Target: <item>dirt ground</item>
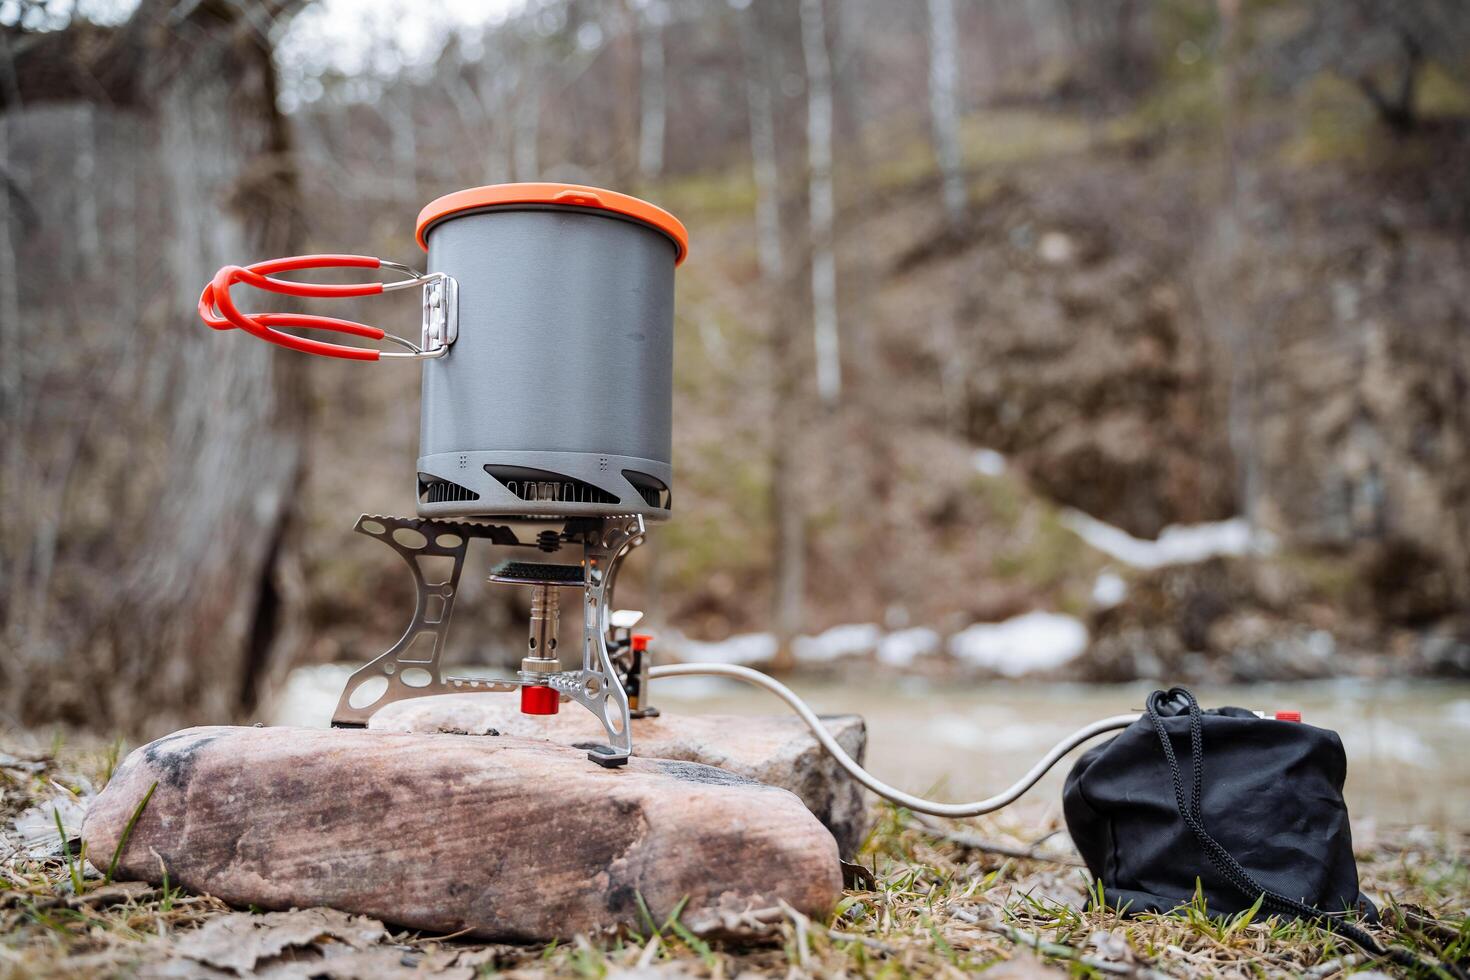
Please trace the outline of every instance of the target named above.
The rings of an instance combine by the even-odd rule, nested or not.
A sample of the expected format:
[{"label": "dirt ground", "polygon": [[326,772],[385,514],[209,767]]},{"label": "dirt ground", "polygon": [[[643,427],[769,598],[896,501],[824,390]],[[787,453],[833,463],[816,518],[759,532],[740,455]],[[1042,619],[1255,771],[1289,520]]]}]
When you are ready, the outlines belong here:
[{"label": "dirt ground", "polygon": [[[1320,980],[1350,973],[1408,975],[1402,968],[1374,961],[1347,943],[1309,925],[1246,914],[1220,922],[1195,905],[1169,915],[1125,919],[1096,903],[1080,861],[1058,824],[1007,823],[1004,817],[931,826],[887,805],[875,808],[875,827],[859,858],[872,877],[850,889],[828,919],[818,922],[786,908],[751,916],[747,935],[720,939],[694,935],[673,915],[629,932],[537,946],[490,945],[396,930],[390,925],[325,909],[272,912],[240,910],[166,882],[161,887],[108,880],[109,855],[89,854],[75,836],[88,797],[104,785],[123,748],[119,743],[44,741],[11,733],[0,742],[0,978],[59,976],[275,977],[678,976],[960,976],[982,971],[993,977],[1065,976],[1196,977],[1305,976]],[[1455,831],[1378,827],[1358,840],[1362,888],[1386,910],[1378,938],[1444,960],[1470,955],[1470,835]]]}]

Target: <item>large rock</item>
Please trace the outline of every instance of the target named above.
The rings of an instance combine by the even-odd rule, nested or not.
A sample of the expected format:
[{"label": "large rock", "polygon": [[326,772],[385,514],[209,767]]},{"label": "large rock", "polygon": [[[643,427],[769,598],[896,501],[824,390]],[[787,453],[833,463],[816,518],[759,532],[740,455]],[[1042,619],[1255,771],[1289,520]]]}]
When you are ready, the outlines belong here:
[{"label": "large rock", "polygon": [[[869,830],[864,790],[821,747],[804,723],[792,714],[765,716],[687,715],[665,712],[659,716],[631,721],[635,756],[679,760],[709,764],[795,793],[835,836],[843,857],[853,856]],[[556,716],[531,716],[520,713],[518,694],[475,693],[425,697],[386,705],[369,720],[371,730],[429,733],[495,734],[544,739],[568,746],[604,739],[600,722],[578,704],[565,704]],[[824,716],[827,729],[854,760],[863,761],[866,745],[866,725],[859,715]]]},{"label": "large rock", "polygon": [[274,909],[323,905],[421,929],[503,940],[541,940],[621,925],[640,927],[639,895],[660,922],[685,899],[683,922],[705,931],[783,901],[811,915],[825,915],[842,891],[836,841],[791,793],[722,770],[682,761],[637,759],[614,771],[590,763],[582,751],[529,739],[278,728],[207,727],[184,730],[131,752],[89,810],[82,832],[92,854],[110,855],[150,785],[157,787],[120,853],[120,876],[159,881],[165,866],[172,881],[231,902]]}]

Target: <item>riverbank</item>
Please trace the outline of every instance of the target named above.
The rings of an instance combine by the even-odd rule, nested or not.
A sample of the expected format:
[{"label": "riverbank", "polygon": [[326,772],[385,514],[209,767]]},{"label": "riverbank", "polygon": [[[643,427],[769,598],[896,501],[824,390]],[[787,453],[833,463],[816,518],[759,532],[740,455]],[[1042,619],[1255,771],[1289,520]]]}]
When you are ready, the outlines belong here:
[{"label": "riverbank", "polygon": [[[828,920],[815,921],[787,911],[754,923],[743,938],[719,940],[694,936],[672,914],[633,933],[533,946],[473,943],[397,930],[374,921],[315,910],[265,915],[180,890],[104,882],[108,855],[75,855],[54,828],[56,807],[70,840],[88,795],[103,784],[118,756],[116,747],[100,742],[67,742],[11,731],[0,738],[0,831],[5,838],[0,865],[0,980],[46,976],[332,977],[617,976],[829,976],[837,974],[960,977],[982,969],[997,977],[1069,976],[1205,977],[1309,976],[1321,980],[1377,967],[1357,951],[1310,926],[1248,917],[1217,923],[1189,908],[1172,915],[1125,920],[1095,904],[1056,814],[1020,818],[1016,812],[933,830],[886,806],[876,809],[876,827],[859,857],[874,879],[849,890]],[[1470,900],[1470,835],[1423,828],[1358,828],[1354,829],[1363,888],[1387,913],[1379,937],[1431,955],[1464,954],[1470,932],[1465,916]],[[14,831],[17,816],[34,832],[23,842]]]},{"label": "riverbank", "polygon": [[[820,713],[860,713],[868,723],[868,764],[875,773],[905,790],[955,800],[982,798],[1014,780],[1051,746],[1090,720],[1140,709],[1153,684],[1071,684],[997,681],[960,683],[854,669],[842,672],[802,673],[783,679]],[[1470,682],[1344,679],[1252,685],[1203,685],[1191,687],[1206,707],[1230,704],[1261,711],[1299,710],[1305,722],[1333,729],[1342,737],[1349,761],[1346,794],[1351,813],[1366,834],[1380,826],[1417,825],[1452,832],[1470,832],[1470,768],[1463,763],[1463,748],[1470,735]],[[708,714],[767,714],[787,711],[768,693],[714,677],[656,681],[651,698],[666,711]],[[331,665],[296,670],[278,700],[260,716],[268,724],[325,726],[351,667]],[[1059,807],[1061,782],[1070,763],[1065,760],[1018,804],[1019,812],[1040,818]]]}]

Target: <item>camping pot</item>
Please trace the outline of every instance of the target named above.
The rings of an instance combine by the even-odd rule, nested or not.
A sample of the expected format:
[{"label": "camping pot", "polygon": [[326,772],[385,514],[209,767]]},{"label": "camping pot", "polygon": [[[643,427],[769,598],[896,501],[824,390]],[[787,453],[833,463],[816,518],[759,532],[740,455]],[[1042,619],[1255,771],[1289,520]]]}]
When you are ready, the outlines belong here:
[{"label": "camping pot", "polygon": [[[239,328],[258,337],[304,352],[363,360],[402,359],[423,361],[417,513],[435,518],[643,515],[653,521],[668,518],[671,500],[671,429],[674,269],[687,255],[687,232],[677,218],[646,202],[611,191],[568,184],[522,183],[473,188],[439,198],[420,211],[415,236],[428,255],[427,274],[372,257],[349,255],[304,256],[222,268],[201,295],[200,314],[217,329]],[[423,288],[424,315],[418,344],[351,320],[292,313],[240,313],[228,293],[235,282],[302,297],[362,296],[403,288]],[[399,282],[321,285],[275,279],[277,273],[307,268],[388,268],[409,277]],[[322,329],[396,343],[402,352],[344,346],[284,333],[279,327]]]}]

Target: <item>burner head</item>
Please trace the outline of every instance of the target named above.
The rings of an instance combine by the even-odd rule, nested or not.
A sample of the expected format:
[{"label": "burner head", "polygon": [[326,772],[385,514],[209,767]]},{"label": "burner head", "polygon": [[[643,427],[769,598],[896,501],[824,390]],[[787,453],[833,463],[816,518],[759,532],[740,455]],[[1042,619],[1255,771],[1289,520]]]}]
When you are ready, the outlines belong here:
[{"label": "burner head", "polygon": [[524,585],[580,587],[585,584],[585,573],[582,565],[558,564],[516,561],[512,560],[503,562],[493,568],[488,577],[493,582]]}]

